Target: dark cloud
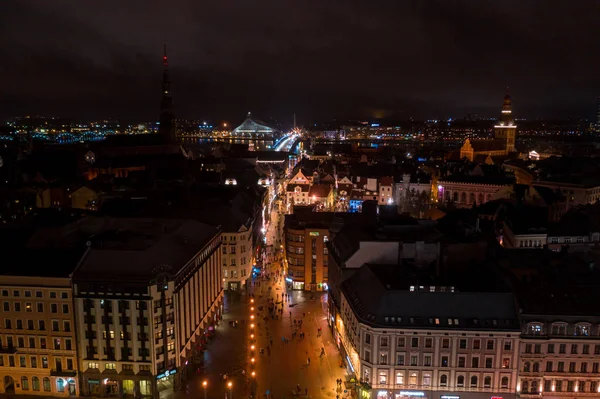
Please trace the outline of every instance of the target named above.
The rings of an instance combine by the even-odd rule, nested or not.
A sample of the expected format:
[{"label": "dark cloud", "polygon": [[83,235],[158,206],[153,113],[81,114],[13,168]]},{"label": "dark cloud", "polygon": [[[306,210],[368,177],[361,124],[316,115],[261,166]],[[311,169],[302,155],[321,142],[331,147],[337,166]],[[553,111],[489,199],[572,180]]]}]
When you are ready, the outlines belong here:
[{"label": "dark cloud", "polygon": [[288,118],[295,111],[300,119],[385,116],[391,118],[461,116],[471,111],[495,114],[505,86],[510,86],[517,112],[529,116],[591,116],[600,90],[600,29],[596,19],[600,12],[600,2],[579,2],[519,0],[491,1],[313,0],[291,1],[280,0],[176,1],[106,0],[99,2],[4,0],[0,17],[0,47],[3,53],[0,72],[4,78],[0,98],[1,114],[32,112],[80,116],[155,117],[159,100],[162,44],[168,42],[177,115],[213,119],[241,117],[248,109],[266,118]]}]

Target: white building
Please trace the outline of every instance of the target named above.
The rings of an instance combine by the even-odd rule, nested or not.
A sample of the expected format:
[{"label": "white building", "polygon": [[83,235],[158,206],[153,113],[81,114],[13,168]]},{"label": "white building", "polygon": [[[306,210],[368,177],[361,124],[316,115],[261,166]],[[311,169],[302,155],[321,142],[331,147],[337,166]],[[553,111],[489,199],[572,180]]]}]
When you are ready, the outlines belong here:
[{"label": "white building", "polygon": [[253,260],[252,231],[252,223],[248,222],[238,227],[237,231],[230,229],[224,230],[221,235],[222,239],[221,251],[222,271],[223,284],[226,289],[237,290],[244,288],[248,279],[252,276]]},{"label": "white building", "polygon": [[361,397],[374,399],[427,398],[450,398],[487,399],[498,397],[515,398],[517,378],[519,323],[512,293],[494,293],[456,292],[454,286],[434,286],[421,279],[420,285],[406,286],[395,278],[399,275],[397,265],[366,265],[342,284],[340,314],[336,316],[334,333],[348,368],[361,382]]},{"label": "white building", "polygon": [[74,298],[82,395],[104,396],[110,395],[158,396],[158,391],[171,389],[194,359],[194,355],[219,317],[222,299],[220,232],[211,226],[190,220],[168,219],[121,219],[100,218],[88,220],[86,228],[95,237],[73,275]]}]

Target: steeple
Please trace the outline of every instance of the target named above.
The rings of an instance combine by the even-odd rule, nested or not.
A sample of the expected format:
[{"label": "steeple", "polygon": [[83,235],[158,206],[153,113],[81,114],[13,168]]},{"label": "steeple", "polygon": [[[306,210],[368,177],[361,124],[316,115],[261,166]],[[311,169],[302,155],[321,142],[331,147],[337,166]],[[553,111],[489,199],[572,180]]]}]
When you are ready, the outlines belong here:
[{"label": "steeple", "polygon": [[176,136],[174,118],[172,106],[171,82],[170,80],[168,63],[167,48],[166,44],[164,45],[163,66],[162,95],[159,122],[160,124],[159,129],[159,133],[164,136],[167,141],[173,143],[176,141]]},{"label": "steeple", "polygon": [[504,139],[506,142],[506,148],[507,154],[511,152],[515,152],[516,126],[512,113],[512,101],[508,91],[508,87],[507,86],[501,112],[501,116],[494,128],[494,136],[498,139]]}]

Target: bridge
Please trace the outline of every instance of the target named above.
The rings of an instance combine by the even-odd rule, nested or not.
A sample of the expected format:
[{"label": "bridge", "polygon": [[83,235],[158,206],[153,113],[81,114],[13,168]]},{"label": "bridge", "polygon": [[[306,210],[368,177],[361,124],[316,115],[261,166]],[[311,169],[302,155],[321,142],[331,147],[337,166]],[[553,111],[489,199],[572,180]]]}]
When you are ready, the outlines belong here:
[{"label": "bridge", "polygon": [[[36,132],[30,134],[31,139],[37,141],[53,142],[59,144],[69,144],[87,142],[102,141],[109,135],[113,135],[116,133],[111,130],[107,130],[103,131],[88,131],[72,133],[70,132],[62,132],[55,134],[51,134]],[[0,135],[0,141],[13,141],[20,140],[27,141],[28,137],[27,135],[11,134]]]},{"label": "bridge", "polygon": [[281,137],[272,147],[274,151],[280,151],[289,152],[294,146],[300,137],[300,132],[296,130],[288,133]]}]

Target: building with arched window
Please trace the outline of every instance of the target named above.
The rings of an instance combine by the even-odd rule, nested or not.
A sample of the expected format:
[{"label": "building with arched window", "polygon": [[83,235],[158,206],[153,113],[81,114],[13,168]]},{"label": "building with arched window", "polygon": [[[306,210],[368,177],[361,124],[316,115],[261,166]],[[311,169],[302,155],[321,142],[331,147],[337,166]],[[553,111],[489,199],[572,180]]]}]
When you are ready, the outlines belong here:
[{"label": "building with arched window", "polygon": [[349,373],[354,375],[363,385],[361,396],[376,399],[424,398],[433,399],[466,399],[515,398],[517,378],[518,350],[520,326],[512,292],[483,292],[477,287],[469,287],[464,282],[454,285],[450,282],[404,272],[401,265],[365,265],[342,283],[340,311],[335,317],[335,335]]},{"label": "building with arched window", "polygon": [[[79,395],[78,368],[76,349],[75,324],[72,306],[72,291],[69,277],[70,267],[75,267],[78,252],[66,257],[60,257],[60,252],[44,251],[38,253],[33,249],[29,254],[20,255],[23,263],[15,269],[5,262],[0,272],[7,275],[0,276],[0,298],[2,313],[2,324],[0,328],[0,393],[66,397]],[[33,269],[42,274],[36,264],[46,261],[48,257],[55,260],[56,267],[46,268],[47,276],[18,276]],[[36,258],[35,265],[27,263],[30,256]]]}]

